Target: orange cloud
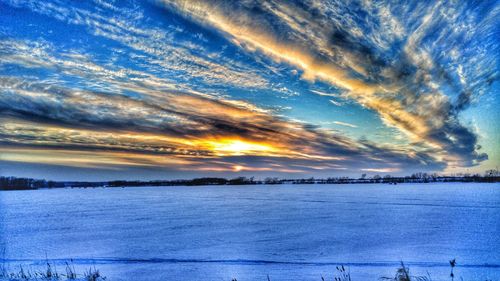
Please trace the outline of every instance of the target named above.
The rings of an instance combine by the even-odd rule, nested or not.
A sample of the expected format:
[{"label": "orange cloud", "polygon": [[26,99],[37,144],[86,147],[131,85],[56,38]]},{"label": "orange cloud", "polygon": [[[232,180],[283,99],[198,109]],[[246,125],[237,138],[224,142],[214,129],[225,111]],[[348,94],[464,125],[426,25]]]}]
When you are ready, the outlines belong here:
[{"label": "orange cloud", "polygon": [[[366,74],[360,62],[362,58],[357,58],[347,50],[336,48],[334,43],[328,46],[328,30],[317,23],[303,11],[285,3],[262,4],[262,8],[273,14],[293,31],[291,38],[281,36],[266,26],[266,18],[253,15],[243,8],[239,9],[237,5],[221,3],[215,5],[210,1],[164,0],[163,3],[186,16],[200,23],[215,28],[237,45],[251,52],[258,51],[278,62],[284,62],[301,70],[305,80],[321,80],[337,87],[343,91],[342,97],[352,99],[365,107],[377,112],[386,125],[396,128],[407,135],[411,141],[427,148],[439,150],[438,157],[442,158],[447,154],[455,154],[450,147],[461,141],[450,136],[445,138],[436,133],[443,130],[449,130],[447,122],[453,123],[449,117],[449,103],[445,95],[435,89],[425,95],[418,95],[394,78],[391,82],[372,81],[353,75],[353,71]],[[328,59],[334,56],[347,57],[349,69]],[[392,19],[391,26],[401,35],[401,26]],[[308,46],[302,41],[296,44],[292,38],[299,38],[307,42]],[[380,16],[390,17],[386,9]]]}]

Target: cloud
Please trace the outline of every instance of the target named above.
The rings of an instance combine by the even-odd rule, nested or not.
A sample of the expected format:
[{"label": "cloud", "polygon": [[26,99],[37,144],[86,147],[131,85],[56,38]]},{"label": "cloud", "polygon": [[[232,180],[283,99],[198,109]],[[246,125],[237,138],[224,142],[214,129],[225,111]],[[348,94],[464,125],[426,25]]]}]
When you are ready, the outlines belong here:
[{"label": "cloud", "polygon": [[331,93],[326,93],[322,91],[314,90],[309,90],[312,92],[318,95],[323,96],[337,97],[340,95]]},{"label": "cloud", "polygon": [[391,168],[383,168],[377,169],[370,168],[360,169],[367,172],[386,173],[391,173],[399,171],[399,169]]},{"label": "cloud", "polygon": [[342,106],[342,104],[341,103],[331,99],[330,98],[329,102],[336,106]]},{"label": "cloud", "polygon": [[[63,1],[5,1],[18,12],[27,13],[24,24],[38,23],[41,29],[63,26],[80,32],[64,34],[63,40],[56,40],[38,30],[25,34],[8,25],[0,29],[0,137],[3,161],[52,164],[90,169],[106,167],[115,171],[129,168],[164,169],[179,171],[282,173],[306,173],[370,169],[374,171],[441,170],[450,165],[473,166],[485,160],[488,156],[481,152],[475,132],[463,125],[460,115],[498,79],[498,58],[492,58],[487,52],[499,49],[490,38],[499,9],[488,9],[488,4],[478,5],[485,13],[468,12],[466,3],[451,7],[444,3],[431,7],[417,2],[404,5],[383,2],[355,1],[347,5],[342,1],[157,1],[163,10],[151,14],[151,3],[130,1],[108,3],[98,0],[92,5],[68,5]],[[327,120],[310,107],[308,91],[345,111],[354,102],[377,114],[386,125],[406,134],[408,142],[358,140],[298,119],[297,112],[310,111],[313,122],[343,126],[345,131],[361,126],[349,119]],[[267,104],[276,97],[285,102],[281,105]],[[465,20],[470,17],[476,25]],[[287,116],[277,115],[280,110]]]},{"label": "cloud", "polygon": [[[476,165],[488,157],[477,150],[477,139],[472,131],[460,123],[459,114],[470,102],[470,95],[480,95],[484,88],[472,90],[457,83],[455,66],[449,64],[443,54],[454,46],[460,45],[465,38],[479,50],[478,36],[486,36],[486,42],[492,42],[491,35],[495,27],[492,17],[498,13],[498,9],[492,9],[484,15],[468,11],[467,3],[452,7],[446,3],[429,7],[424,3],[407,3],[403,5],[392,5],[388,3],[375,4],[369,1],[351,3],[356,9],[364,12],[365,18],[341,1],[307,1],[303,3],[288,1],[245,2],[165,0],[161,2],[168,8],[200,24],[217,30],[238,46],[250,52],[258,52],[264,54],[275,61],[288,64],[302,71],[302,77],[307,80],[320,80],[331,84],[341,91],[343,97],[351,99],[369,109],[376,111],[385,123],[407,134],[411,142],[436,150],[437,154],[451,163],[467,166]],[[484,84],[484,79],[498,79],[492,60],[486,55],[477,59],[486,66],[481,75],[476,75],[474,84]],[[464,26],[459,24],[467,17],[475,17],[479,26]],[[457,102],[453,101],[454,92],[460,92]],[[462,65],[461,80],[465,79]],[[474,64],[468,62],[468,67],[473,68]]]},{"label": "cloud", "polygon": [[353,128],[357,128],[358,126],[348,123],[344,122],[337,121],[333,121],[333,123],[339,125]]},{"label": "cloud", "polygon": [[[96,2],[99,8],[68,7],[67,3],[60,1],[41,2],[33,1],[8,1],[12,6],[26,8],[36,13],[50,17],[67,24],[86,28],[89,34],[98,38],[103,38],[119,43],[112,52],[113,59],[118,60],[120,56],[128,56],[128,59],[146,68],[148,73],[162,73],[163,79],[174,76],[176,77],[174,84],[182,81],[187,84],[197,85],[191,82],[195,79],[200,79],[204,85],[230,85],[242,87],[261,89],[269,86],[268,81],[259,74],[256,69],[222,55],[220,50],[207,49],[199,36],[189,37],[188,33],[181,28],[170,26],[167,30],[146,25],[142,21],[144,17],[143,11],[138,5],[128,8],[109,5],[103,5],[101,1]],[[45,59],[49,53],[50,44],[37,44],[37,49],[41,52],[23,53],[18,51],[29,51],[29,46],[22,47],[20,42],[7,40],[2,43],[2,50],[8,52],[5,62],[10,62],[19,60],[27,65],[50,66],[45,64]],[[46,63],[60,65],[61,61],[59,58],[52,56],[52,60]],[[132,72],[122,74],[124,78],[133,77],[136,73]],[[76,64],[63,66],[81,68],[87,65]],[[32,57],[36,59],[31,62]]]},{"label": "cloud", "polygon": [[[13,78],[0,78],[0,88],[4,94],[0,99],[0,111],[3,115],[0,130],[2,146],[16,148],[5,161],[26,161],[34,148],[40,151],[37,155],[45,155],[48,161],[73,166],[77,165],[88,166],[91,162],[108,164],[114,166],[121,161],[124,166],[174,166],[167,163],[184,163],[175,169],[198,168],[206,171],[213,168],[223,170],[232,169],[236,166],[246,167],[239,170],[250,171],[253,166],[255,172],[273,168],[278,171],[316,170],[320,166],[332,169],[349,168],[355,169],[366,163],[372,166],[400,165],[430,169],[443,165],[429,157],[425,163],[415,150],[410,157],[407,152],[388,147],[379,147],[373,144],[361,143],[343,136],[324,132],[313,126],[295,122],[274,116],[250,104],[181,92],[169,93],[164,91],[161,96],[153,90],[142,89],[151,94],[140,99],[114,94],[72,89],[35,82],[20,81]],[[56,150],[73,151],[74,161],[59,156]],[[239,157],[245,157],[246,162],[230,162]],[[43,156],[32,158],[38,162]],[[87,157],[91,151],[96,157]],[[56,156],[48,157],[52,152]],[[221,160],[229,164],[220,164]],[[283,165],[279,169],[274,165]]]}]

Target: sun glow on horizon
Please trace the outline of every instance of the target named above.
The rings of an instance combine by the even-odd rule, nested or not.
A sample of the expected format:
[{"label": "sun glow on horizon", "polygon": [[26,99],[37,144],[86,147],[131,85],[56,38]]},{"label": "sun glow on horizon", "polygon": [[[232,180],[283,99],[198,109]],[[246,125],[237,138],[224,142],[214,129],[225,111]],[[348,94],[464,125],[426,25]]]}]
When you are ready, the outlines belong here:
[{"label": "sun glow on horizon", "polygon": [[220,156],[232,155],[236,156],[243,155],[265,155],[276,151],[276,149],[268,144],[246,141],[238,139],[223,139],[219,140],[206,141],[204,144],[205,145],[216,154]]}]

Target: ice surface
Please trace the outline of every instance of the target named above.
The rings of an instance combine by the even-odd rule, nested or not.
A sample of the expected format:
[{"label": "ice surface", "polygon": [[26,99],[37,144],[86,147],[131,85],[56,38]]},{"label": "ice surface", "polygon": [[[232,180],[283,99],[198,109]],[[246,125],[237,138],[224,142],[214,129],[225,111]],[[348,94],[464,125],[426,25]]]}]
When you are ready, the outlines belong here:
[{"label": "ice surface", "polygon": [[415,275],[430,272],[434,280],[448,280],[449,269],[448,260],[456,257],[458,264],[454,274],[468,280],[500,280],[500,184],[433,184],[369,185],[313,185],[166,187],[63,189],[0,192],[0,249],[5,248],[5,262],[11,269],[20,264],[37,267],[47,256],[61,266],[69,259],[73,259],[78,272],[93,264],[110,280],[229,280],[267,280],[267,274],[273,280],[321,280],[321,276],[332,281],[336,265],[344,264],[349,266],[353,280],[376,280],[381,276],[392,276],[400,260],[405,261]]}]

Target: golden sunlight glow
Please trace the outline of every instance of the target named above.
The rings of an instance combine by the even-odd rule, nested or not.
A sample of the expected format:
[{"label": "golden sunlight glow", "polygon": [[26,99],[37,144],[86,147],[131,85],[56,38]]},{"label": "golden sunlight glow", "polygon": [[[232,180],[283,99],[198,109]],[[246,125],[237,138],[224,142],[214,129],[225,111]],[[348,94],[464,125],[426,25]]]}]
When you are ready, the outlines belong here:
[{"label": "golden sunlight glow", "polygon": [[276,151],[275,149],[269,145],[260,143],[245,141],[237,139],[222,139],[220,140],[211,140],[205,141],[205,144],[210,150],[215,152],[218,156],[233,155],[237,156],[240,155],[244,155],[253,154],[251,155],[260,154],[265,154]]},{"label": "golden sunlight glow", "polygon": [[244,169],[244,167],[239,165],[235,165],[234,167],[233,165],[233,170],[236,172],[238,172]]}]

